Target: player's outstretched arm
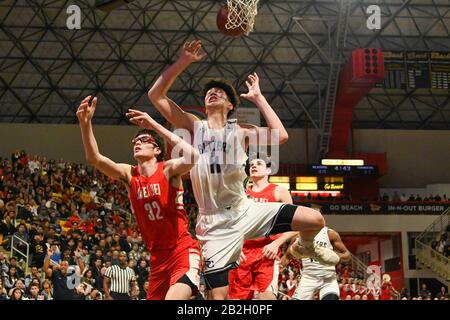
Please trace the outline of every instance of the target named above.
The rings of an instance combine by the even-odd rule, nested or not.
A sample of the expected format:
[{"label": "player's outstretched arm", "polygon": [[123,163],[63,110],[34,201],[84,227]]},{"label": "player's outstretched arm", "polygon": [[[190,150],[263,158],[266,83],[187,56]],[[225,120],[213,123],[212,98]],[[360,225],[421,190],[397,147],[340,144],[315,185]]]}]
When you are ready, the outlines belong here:
[{"label": "player's outstretched arm", "polygon": [[180,56],[175,63],[165,70],[148,92],[148,96],[151,102],[164,117],[167,120],[178,128],[182,128],[187,129],[192,132],[194,127],[194,121],[198,119],[193,115],[185,112],[173,101],[167,97],[168,92],[177,78],[191,63],[199,61],[206,55],[202,50],[201,40],[195,40],[190,42],[185,43],[182,49]]},{"label": "player's outstretched arm", "polygon": [[292,246],[296,241],[299,236],[299,234],[297,231],[297,236],[292,238],[291,239],[286,251],[280,260],[280,273],[281,271],[282,273],[289,263],[291,259],[295,259],[295,258],[291,253],[291,248]]},{"label": "player's outstretched arm", "polygon": [[264,247],[262,252],[265,257],[269,259],[277,259],[278,257],[278,251],[281,245],[282,245],[286,242],[298,236],[299,233],[296,231],[290,231],[292,232],[287,232],[283,233],[280,237],[273,241],[269,244]]},{"label": "player's outstretched arm", "polygon": [[170,177],[182,175],[188,172],[193,166],[199,157],[199,153],[193,146],[183,139],[170,131],[158,123],[145,112],[134,109],[129,109],[126,115],[132,123],[146,129],[153,130],[166,141],[171,145],[178,148],[183,153],[182,157],[167,161],[166,163]]},{"label": "player's outstretched arm", "polygon": [[92,120],[97,103],[97,99],[95,96],[90,104],[89,102],[92,96],[87,96],[81,103],[76,113],[79,122],[86,160],[90,164],[98,169],[106,175],[112,178],[128,183],[130,178],[131,170],[131,166],[126,164],[119,164],[100,154],[96,140],[93,131],[92,124]]},{"label": "player's outstretched arm", "polygon": [[332,229],[328,229],[328,235],[331,243],[334,249],[340,258],[340,262],[346,262],[350,261],[351,257],[351,254],[342,241],[341,237],[340,236],[336,231]]},{"label": "player's outstretched arm", "polygon": [[[262,114],[267,124],[265,128],[247,124],[241,124],[241,127],[245,129],[247,135],[257,135],[259,145],[273,144],[283,144],[287,142],[288,138],[288,134],[281,121],[261,92],[259,84],[259,78],[255,71],[255,73],[249,75],[246,82],[246,85],[248,89],[248,93],[240,95],[242,98],[246,99],[255,104]],[[273,130],[278,131],[278,138],[272,142],[271,135]]]},{"label": "player's outstretched arm", "polygon": [[[272,259],[276,259],[278,256],[278,251],[280,246],[296,237],[299,233],[296,231],[287,232],[283,233],[280,237],[270,243],[263,248],[263,255],[267,258]],[[275,195],[276,201],[289,204],[293,203],[292,197],[288,189],[278,185],[275,189]]]}]

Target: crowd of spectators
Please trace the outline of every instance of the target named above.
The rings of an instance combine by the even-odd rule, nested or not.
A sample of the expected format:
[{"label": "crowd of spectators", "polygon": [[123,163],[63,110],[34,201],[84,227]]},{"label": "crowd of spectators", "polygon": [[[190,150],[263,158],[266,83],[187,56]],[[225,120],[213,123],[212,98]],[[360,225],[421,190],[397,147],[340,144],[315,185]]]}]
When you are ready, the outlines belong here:
[{"label": "crowd of spectators", "polygon": [[403,192],[400,196],[396,191],[391,197],[386,192],[378,196],[373,199],[369,199],[365,197],[354,199],[351,194],[345,193],[341,194],[337,196],[333,196],[331,193],[327,195],[319,193],[309,193],[301,195],[295,193],[293,196],[294,203],[311,202],[321,201],[328,202],[349,202],[353,201],[360,202],[374,201],[381,202],[390,202],[394,203],[411,202],[415,203],[419,202],[424,203],[449,203],[450,201],[446,194],[440,195],[433,195],[431,194],[427,196],[415,195],[411,194],[408,196]]},{"label": "crowd of spectators", "polygon": [[[103,295],[103,277],[107,268],[116,263],[120,251],[127,252],[129,259],[128,264],[135,272],[140,291],[137,297],[145,298],[148,282],[150,253],[146,249],[141,236],[129,213],[125,209],[129,208],[128,196],[125,188],[89,166],[62,161],[48,160],[44,157],[35,156],[31,158],[24,152],[15,151],[9,159],[0,159],[0,237],[3,250],[10,250],[12,237],[15,236],[25,242],[14,240],[14,255],[8,259],[4,253],[0,252],[1,279],[0,286],[0,299],[52,299],[55,287],[54,279],[45,277],[46,270],[42,269],[47,253],[52,252],[50,268],[63,269],[63,265],[67,264],[69,278],[73,272],[80,279],[69,298],[78,299],[101,299]],[[81,271],[77,256],[84,262]],[[27,242],[29,244],[28,267],[27,263]]]},{"label": "crowd of spectators", "polygon": [[400,196],[395,190],[394,195],[390,196],[386,193],[382,193],[384,194],[380,196],[378,200],[380,201],[389,202],[433,202],[438,203],[445,202],[449,202],[449,199],[448,199],[446,194],[443,194],[442,196],[438,194],[434,195],[430,194],[427,196],[422,196],[419,194],[413,195],[415,194],[411,194],[408,196],[404,193],[403,192]]},{"label": "crowd of spectators", "polygon": [[414,297],[411,297],[407,289],[405,288],[402,289],[400,294],[402,300],[448,300],[450,299],[450,295],[447,291],[446,287],[442,286],[440,289],[440,291],[434,294],[427,288],[427,284],[426,283],[422,283],[418,295]]}]

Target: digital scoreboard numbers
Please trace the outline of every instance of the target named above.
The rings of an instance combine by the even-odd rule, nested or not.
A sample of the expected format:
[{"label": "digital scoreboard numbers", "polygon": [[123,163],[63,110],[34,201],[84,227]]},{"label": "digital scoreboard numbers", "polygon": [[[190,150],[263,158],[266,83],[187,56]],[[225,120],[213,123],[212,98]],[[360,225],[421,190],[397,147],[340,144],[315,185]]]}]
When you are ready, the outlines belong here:
[{"label": "digital scoreboard numbers", "polygon": [[407,83],[406,74],[405,55],[405,51],[384,51],[384,78],[383,82],[376,85],[379,87],[383,87],[387,89],[406,89]]},{"label": "digital scoreboard numbers", "polygon": [[431,52],[430,70],[431,74],[431,88],[436,89],[449,89],[450,83],[450,52]]},{"label": "digital scoreboard numbers", "polygon": [[443,89],[450,89],[450,52],[436,51],[431,52],[419,51],[383,51],[384,57],[384,80],[375,85],[380,88],[391,89],[404,89],[409,88],[413,89],[420,88]]},{"label": "digital scoreboard numbers", "polygon": [[356,176],[371,176],[378,175],[378,170],[377,166],[370,165],[358,166],[333,165],[332,165],[310,165],[308,168],[310,174],[315,175],[333,175]]},{"label": "digital scoreboard numbers", "polygon": [[406,52],[406,67],[407,75],[408,87],[413,89],[418,88],[430,88],[430,52],[414,51],[416,52]]}]

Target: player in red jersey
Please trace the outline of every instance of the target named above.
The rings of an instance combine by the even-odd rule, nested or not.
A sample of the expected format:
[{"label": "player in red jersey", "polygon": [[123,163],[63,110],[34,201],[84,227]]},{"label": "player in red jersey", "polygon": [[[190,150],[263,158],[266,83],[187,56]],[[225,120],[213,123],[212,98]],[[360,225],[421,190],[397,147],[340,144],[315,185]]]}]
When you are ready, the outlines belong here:
[{"label": "player in red jersey", "polygon": [[[279,262],[280,254],[279,247],[284,243],[297,235],[297,232],[287,232],[282,234],[271,235],[268,237],[245,241],[243,247],[240,264],[237,269],[230,270],[229,275],[229,292],[228,294],[230,299],[252,299],[255,291],[259,291],[259,300],[273,300],[277,299],[278,289]],[[246,191],[247,196],[258,202],[280,202],[292,204],[292,198],[288,190],[283,187],[270,183],[268,177],[270,173],[270,160],[267,156],[257,155],[259,157],[250,161],[250,177],[253,183]]]},{"label": "player in red jersey", "polygon": [[[79,121],[84,148],[87,161],[109,177],[123,182],[128,189],[132,209],[146,245],[151,254],[151,267],[150,284],[147,295],[147,299],[157,300],[164,299],[189,299],[199,284],[200,254],[198,243],[192,239],[188,231],[187,215],[183,205],[183,193],[181,176],[189,171],[194,163],[197,153],[189,144],[160,125],[146,113],[130,109],[127,115],[132,123],[141,125],[147,129],[139,131],[132,141],[134,156],[137,162],[136,167],[128,164],[117,163],[100,154],[93,132],[91,120],[94,114],[97,102],[95,97],[90,104],[91,95],[83,100],[76,114]],[[164,156],[164,143],[161,137],[172,145],[177,145],[183,152],[183,157],[166,161],[161,161]],[[157,132],[160,137],[151,130]]]}]

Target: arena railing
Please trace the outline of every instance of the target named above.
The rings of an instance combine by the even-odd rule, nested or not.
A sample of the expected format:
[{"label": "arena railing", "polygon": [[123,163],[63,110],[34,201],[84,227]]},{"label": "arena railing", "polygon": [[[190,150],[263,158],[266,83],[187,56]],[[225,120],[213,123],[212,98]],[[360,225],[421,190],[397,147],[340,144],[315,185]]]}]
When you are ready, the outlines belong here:
[{"label": "arena railing", "polygon": [[416,239],[426,244],[428,244],[432,242],[430,241],[437,240],[436,237],[446,231],[444,231],[450,223],[450,208],[449,208],[443,212],[439,217],[435,219],[436,220],[427,227]]},{"label": "arena railing", "polygon": [[448,285],[450,285],[450,259],[431,247],[431,242],[437,240],[446,229],[450,222],[450,209],[448,209],[440,216],[423,232],[415,239],[416,257],[417,261],[431,270],[444,282]]},{"label": "arena railing", "polygon": [[[19,256],[20,256],[25,258],[26,266],[25,274],[29,273],[28,272],[29,260],[29,247],[30,247],[29,243],[21,239],[15,235],[13,235],[11,239],[11,254],[10,256],[12,257],[15,251]],[[14,246],[15,243],[21,243],[26,246],[26,254]]]},{"label": "arena railing", "polygon": [[420,263],[428,268],[432,271],[444,282],[448,285],[450,284],[450,259],[437,251],[433,249],[429,245],[425,244],[419,240],[416,240],[416,258]]},{"label": "arena railing", "polygon": [[380,282],[381,276],[375,273],[372,273],[371,270],[366,264],[353,254],[351,252],[351,260],[346,264],[348,265],[357,273],[355,274],[363,279],[361,280],[367,281],[370,276],[374,276],[376,282]]}]

